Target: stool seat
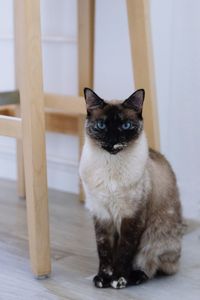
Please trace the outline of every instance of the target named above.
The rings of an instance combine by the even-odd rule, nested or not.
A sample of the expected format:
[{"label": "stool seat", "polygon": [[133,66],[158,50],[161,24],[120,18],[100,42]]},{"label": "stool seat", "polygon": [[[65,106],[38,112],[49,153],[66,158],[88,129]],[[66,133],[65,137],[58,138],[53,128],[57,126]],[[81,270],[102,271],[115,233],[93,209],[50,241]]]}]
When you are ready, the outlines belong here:
[{"label": "stool seat", "polygon": [[17,91],[10,91],[0,92],[0,106],[4,106],[11,105],[19,104],[20,102],[20,100],[19,91],[15,90]]}]

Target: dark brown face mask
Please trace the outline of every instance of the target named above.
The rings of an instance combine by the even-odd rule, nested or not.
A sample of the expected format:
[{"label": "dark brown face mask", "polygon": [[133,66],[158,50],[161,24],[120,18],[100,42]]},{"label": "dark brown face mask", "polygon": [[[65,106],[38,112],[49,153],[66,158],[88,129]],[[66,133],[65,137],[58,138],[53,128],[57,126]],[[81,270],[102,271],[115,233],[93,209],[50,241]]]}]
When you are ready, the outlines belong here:
[{"label": "dark brown face mask", "polygon": [[112,154],[116,154],[126,148],[130,143],[138,138],[143,128],[142,110],[144,98],[144,90],[138,90],[134,93],[127,99],[123,102],[120,101],[120,104],[110,104],[106,102],[102,99],[95,93],[91,89],[85,88],[84,91],[87,109],[86,130],[87,134],[103,149]]}]

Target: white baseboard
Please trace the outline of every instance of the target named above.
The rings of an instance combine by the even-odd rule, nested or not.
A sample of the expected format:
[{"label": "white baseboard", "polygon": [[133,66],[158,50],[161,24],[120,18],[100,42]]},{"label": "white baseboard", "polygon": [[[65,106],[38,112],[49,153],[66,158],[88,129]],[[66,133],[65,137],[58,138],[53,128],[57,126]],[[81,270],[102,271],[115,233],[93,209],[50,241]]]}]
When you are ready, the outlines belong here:
[{"label": "white baseboard", "polygon": [[[78,163],[75,159],[73,160],[65,159],[62,157],[58,157],[54,155],[47,155],[47,160],[48,182],[48,187],[52,188],[73,193],[78,193]],[[0,178],[4,178],[13,180],[17,180],[16,171],[16,150],[15,141],[10,139],[5,140],[7,141],[0,142]]]}]

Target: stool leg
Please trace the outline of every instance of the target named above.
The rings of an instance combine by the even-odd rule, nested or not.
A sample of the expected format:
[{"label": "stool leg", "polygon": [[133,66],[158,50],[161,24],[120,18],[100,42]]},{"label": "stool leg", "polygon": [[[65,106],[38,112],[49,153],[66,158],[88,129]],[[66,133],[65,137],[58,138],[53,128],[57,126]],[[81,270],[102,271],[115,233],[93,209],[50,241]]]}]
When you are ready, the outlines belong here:
[{"label": "stool leg", "polygon": [[[23,116],[22,126],[23,128],[23,144],[25,168],[26,190],[27,219],[28,225],[30,255],[33,273],[38,277],[42,276],[46,276],[51,272],[50,262],[49,229],[47,184],[46,175],[46,159],[45,154],[44,131],[44,127],[38,125],[38,129],[34,133],[30,127],[27,131],[27,119]],[[35,116],[31,119],[36,121]],[[24,111],[28,111],[27,106]],[[42,120],[42,111],[40,117]]]},{"label": "stool leg", "polygon": [[[81,157],[81,154],[84,143],[84,135],[85,129],[84,131],[85,125],[85,117],[84,115],[80,115],[78,118],[78,129],[79,145],[79,157]],[[79,198],[80,202],[84,202],[85,198],[85,196],[82,184],[80,180],[79,181]]]},{"label": "stool leg", "polygon": [[151,147],[159,150],[160,141],[159,140],[159,129],[157,109],[156,100],[156,95],[154,75],[154,69],[152,49],[151,40],[150,23],[149,16],[150,15],[149,2],[148,0],[126,0],[127,5],[127,9],[130,41],[132,62],[133,70],[134,74],[135,88],[144,88],[147,101],[145,101],[144,110],[145,129],[147,134],[148,140]]},{"label": "stool leg", "polygon": [[22,127],[22,137],[24,158],[26,193],[27,216],[30,254],[32,268],[33,272],[37,278],[44,278],[51,272],[49,237],[48,202],[46,164],[45,137],[44,107],[43,98],[42,73],[41,48],[40,41],[40,1],[15,0],[15,44],[16,66],[16,72],[18,79],[18,84],[20,92]]},{"label": "stool leg", "polygon": [[[26,197],[25,186],[25,181],[24,164],[23,147],[21,139],[17,139],[16,141],[17,159],[17,181],[18,195],[20,198],[24,198]],[[16,115],[19,116],[20,116],[20,109],[18,106],[16,110]]]},{"label": "stool leg", "polygon": [[[94,30],[95,18],[95,0],[89,0],[81,1],[83,0],[78,0],[78,46],[79,44],[78,51],[78,64],[79,86],[79,95],[83,96],[83,91],[84,87],[88,87],[93,88],[94,54],[94,34],[95,28]],[[82,149],[84,141],[84,124],[85,120],[84,116],[80,115],[78,119],[79,141],[79,149],[81,154]],[[80,181],[79,188],[79,198],[80,202],[84,202],[84,194],[83,187]]]},{"label": "stool leg", "polygon": [[78,0],[77,4],[78,6],[78,65],[79,87],[79,95],[83,96],[83,91],[84,87],[88,87],[93,88],[94,56],[94,32],[95,4],[95,0]]},{"label": "stool leg", "polygon": [[25,186],[25,182],[24,165],[24,161],[23,150],[22,141],[17,139],[16,150],[17,148],[17,181],[18,195],[20,198],[24,198],[26,197]]}]

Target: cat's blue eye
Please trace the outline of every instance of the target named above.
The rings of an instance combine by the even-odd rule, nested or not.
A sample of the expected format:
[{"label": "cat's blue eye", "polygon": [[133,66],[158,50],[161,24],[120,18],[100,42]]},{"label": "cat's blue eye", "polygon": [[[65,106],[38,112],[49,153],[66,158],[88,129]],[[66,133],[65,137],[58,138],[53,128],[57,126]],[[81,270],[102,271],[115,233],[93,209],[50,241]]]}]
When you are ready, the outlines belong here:
[{"label": "cat's blue eye", "polygon": [[124,130],[128,130],[133,128],[132,122],[130,121],[125,121],[121,126],[122,129]]},{"label": "cat's blue eye", "polygon": [[98,120],[96,123],[95,127],[98,129],[103,130],[106,128],[106,125],[104,120]]}]

